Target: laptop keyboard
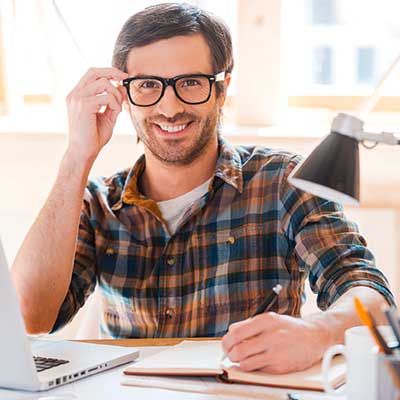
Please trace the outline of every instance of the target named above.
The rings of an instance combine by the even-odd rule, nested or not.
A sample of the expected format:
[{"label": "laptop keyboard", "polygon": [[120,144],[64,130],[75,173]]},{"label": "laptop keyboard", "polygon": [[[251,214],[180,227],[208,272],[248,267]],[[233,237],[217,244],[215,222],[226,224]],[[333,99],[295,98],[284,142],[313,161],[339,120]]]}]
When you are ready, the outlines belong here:
[{"label": "laptop keyboard", "polygon": [[65,364],[69,362],[70,361],[65,360],[50,358],[49,358],[34,356],[34,360],[36,367],[37,371],[39,372]]}]

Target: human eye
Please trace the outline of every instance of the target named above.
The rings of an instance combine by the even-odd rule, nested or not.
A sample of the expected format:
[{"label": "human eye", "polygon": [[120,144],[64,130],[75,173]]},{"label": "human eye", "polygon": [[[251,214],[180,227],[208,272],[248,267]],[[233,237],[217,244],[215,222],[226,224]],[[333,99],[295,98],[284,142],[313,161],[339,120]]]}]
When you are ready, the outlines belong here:
[{"label": "human eye", "polygon": [[193,78],[184,78],[186,79],[182,79],[181,86],[184,87],[192,87],[201,86],[201,82],[199,79]]},{"label": "human eye", "polygon": [[161,83],[159,81],[155,80],[147,79],[145,79],[140,81],[138,87],[141,89],[158,89],[161,87]]}]

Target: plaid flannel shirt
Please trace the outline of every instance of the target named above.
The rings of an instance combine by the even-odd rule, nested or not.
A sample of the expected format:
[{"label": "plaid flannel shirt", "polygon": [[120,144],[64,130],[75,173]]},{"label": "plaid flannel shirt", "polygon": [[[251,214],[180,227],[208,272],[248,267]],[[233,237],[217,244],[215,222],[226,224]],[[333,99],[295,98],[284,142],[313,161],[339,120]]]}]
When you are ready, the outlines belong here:
[{"label": "plaid flannel shirt", "polygon": [[219,155],[214,176],[205,195],[190,207],[175,234],[171,236],[156,203],[138,192],[138,178],[146,166],[143,155],[131,169],[120,172],[106,179],[101,178],[89,181],[84,197],[73,272],[69,290],[61,307],[53,330],[59,329],[73,317],[98,284],[101,294],[101,331],[103,336],[120,337],[174,337],[223,336],[231,323],[251,317],[271,288],[280,283],[283,288],[271,311],[298,317],[305,299],[304,287],[307,276],[312,290],[318,294],[317,302],[320,309],[325,310],[349,289],[355,286],[368,286],[381,293],[389,303],[394,303],[386,278],[376,266],[374,259],[356,225],[345,218],[341,206],[298,190],[289,184],[287,178],[300,159],[296,154],[259,147],[233,146],[221,137],[219,141]]}]

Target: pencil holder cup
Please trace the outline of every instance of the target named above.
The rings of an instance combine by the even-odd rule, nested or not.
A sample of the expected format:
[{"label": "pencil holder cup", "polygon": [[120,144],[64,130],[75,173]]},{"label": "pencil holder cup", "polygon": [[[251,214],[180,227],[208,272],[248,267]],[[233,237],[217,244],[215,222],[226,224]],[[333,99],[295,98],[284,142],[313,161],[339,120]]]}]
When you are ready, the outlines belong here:
[{"label": "pencil holder cup", "polygon": [[[357,326],[346,330],[345,335],[345,344],[333,346],[326,351],[323,358],[322,369],[325,391],[331,395],[336,396],[341,396],[345,394],[347,399],[356,400],[389,400],[385,397],[378,397],[378,382],[377,347],[369,331],[368,327],[364,326]],[[335,390],[330,386],[328,377],[331,366],[331,361],[336,355],[341,355],[345,357],[346,363],[346,385],[340,388]],[[392,339],[392,332],[390,326],[380,326],[379,329],[382,335],[391,342]]]},{"label": "pencil holder cup", "polygon": [[400,400],[400,354],[392,355],[385,355],[380,352],[377,356],[377,399],[394,400]]}]

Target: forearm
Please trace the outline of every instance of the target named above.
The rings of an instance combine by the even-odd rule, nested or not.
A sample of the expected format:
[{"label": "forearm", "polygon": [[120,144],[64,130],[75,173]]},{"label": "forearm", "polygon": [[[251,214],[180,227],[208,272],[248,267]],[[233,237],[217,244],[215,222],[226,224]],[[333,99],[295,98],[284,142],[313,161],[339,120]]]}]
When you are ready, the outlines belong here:
[{"label": "forearm", "polygon": [[354,305],[354,297],[358,297],[371,313],[375,319],[377,324],[386,324],[385,318],[381,310],[381,306],[387,303],[382,295],[372,288],[359,286],[350,289],[342,296],[327,310],[323,312],[313,314],[304,318],[305,320],[313,323],[321,332],[321,337],[324,342],[324,348],[339,343],[343,343],[345,330],[351,327],[363,324],[359,318]]},{"label": "forearm", "polygon": [[53,325],[66,294],[71,280],[74,257],[84,190],[92,163],[91,161],[79,162],[68,150],[61,163],[56,181],[47,200],[23,242],[13,264],[12,271],[13,280],[15,285],[26,327],[29,333],[44,333],[50,331]]}]

